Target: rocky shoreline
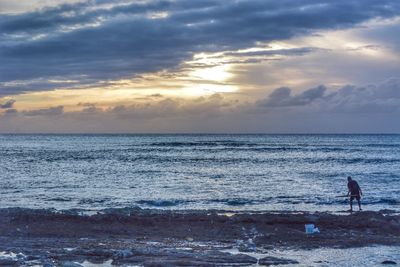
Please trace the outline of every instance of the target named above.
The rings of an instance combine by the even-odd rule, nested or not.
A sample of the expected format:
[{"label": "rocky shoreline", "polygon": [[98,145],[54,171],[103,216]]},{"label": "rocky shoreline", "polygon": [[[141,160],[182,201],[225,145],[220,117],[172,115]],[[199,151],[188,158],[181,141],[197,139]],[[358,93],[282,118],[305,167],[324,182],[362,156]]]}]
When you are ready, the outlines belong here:
[{"label": "rocky shoreline", "polygon": [[[264,256],[270,251],[277,248],[290,249],[347,248],[381,245],[396,246],[400,245],[400,216],[389,211],[374,212],[366,211],[343,215],[328,213],[286,212],[274,213],[270,212],[260,213],[228,213],[221,211],[178,211],[144,210],[137,208],[104,210],[94,215],[83,215],[77,211],[67,211],[37,210],[13,208],[14,209],[0,209],[0,251],[4,252],[0,259],[0,266],[88,266],[83,262],[123,266],[246,266],[257,265],[262,266],[296,264],[296,260],[271,256],[257,257],[257,253],[262,252]],[[313,223],[322,231],[318,234],[307,235],[303,232],[306,223]]]}]

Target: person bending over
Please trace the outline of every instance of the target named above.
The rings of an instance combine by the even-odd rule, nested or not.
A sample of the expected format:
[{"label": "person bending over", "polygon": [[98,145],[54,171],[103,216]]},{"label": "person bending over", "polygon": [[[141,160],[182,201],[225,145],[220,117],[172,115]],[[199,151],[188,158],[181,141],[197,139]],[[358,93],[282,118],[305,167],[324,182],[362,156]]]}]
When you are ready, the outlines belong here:
[{"label": "person bending over", "polygon": [[359,208],[359,210],[363,210],[361,208],[361,201],[360,201],[362,194],[361,188],[355,180],[353,180],[351,176],[348,176],[348,195],[350,198],[350,210],[348,211],[353,211],[353,207],[352,203],[355,197],[356,201],[357,200]]}]

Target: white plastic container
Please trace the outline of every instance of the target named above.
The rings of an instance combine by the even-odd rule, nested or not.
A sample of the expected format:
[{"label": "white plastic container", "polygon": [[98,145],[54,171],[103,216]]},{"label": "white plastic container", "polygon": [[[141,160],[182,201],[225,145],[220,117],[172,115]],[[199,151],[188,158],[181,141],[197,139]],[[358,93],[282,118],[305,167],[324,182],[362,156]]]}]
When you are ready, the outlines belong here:
[{"label": "white plastic container", "polygon": [[314,232],[314,228],[315,228],[314,224],[306,224],[305,227],[305,233],[308,234],[313,234]]}]

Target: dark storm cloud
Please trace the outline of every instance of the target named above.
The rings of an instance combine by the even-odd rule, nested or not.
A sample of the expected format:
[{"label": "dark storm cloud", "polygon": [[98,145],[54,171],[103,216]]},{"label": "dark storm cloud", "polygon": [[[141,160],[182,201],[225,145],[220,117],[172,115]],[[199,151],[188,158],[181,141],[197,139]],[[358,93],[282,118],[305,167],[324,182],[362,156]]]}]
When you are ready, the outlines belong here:
[{"label": "dark storm cloud", "polygon": [[[50,90],[58,87],[50,83],[41,87],[28,85],[19,87],[7,87],[6,82],[23,81],[38,79],[46,80],[55,77],[78,77],[86,83],[128,77],[175,67],[183,61],[191,58],[194,53],[233,50],[254,46],[257,41],[265,42],[284,39],[319,29],[332,29],[348,27],[375,17],[391,17],[400,14],[400,2],[393,0],[353,0],[331,1],[327,0],[239,1],[219,1],[215,0],[197,1],[179,0],[177,1],[152,1],[139,3],[135,2],[120,4],[110,1],[90,1],[82,3],[65,5],[17,15],[0,15],[0,95],[15,94],[32,90]],[[160,16],[161,12],[169,13],[167,17]]]},{"label": "dark storm cloud", "polygon": [[[121,3],[124,5],[118,5],[120,1],[88,1],[71,4],[64,4],[59,6],[26,13],[17,15],[3,15],[0,19],[1,24],[0,29],[4,34],[23,33],[39,33],[51,29],[85,24],[98,22],[100,20],[125,14],[129,15],[142,14],[149,12],[163,10],[172,4],[166,1],[155,1],[148,3],[132,3],[128,5]],[[112,8],[105,7],[100,4],[111,4],[115,6]]]},{"label": "dark storm cloud", "polygon": [[[79,4],[71,5],[65,4],[58,7],[21,14],[15,15],[2,15],[0,18],[0,31],[4,34],[22,33],[24,32],[29,33],[29,32],[47,29],[60,25],[66,26],[90,21],[90,18],[84,16],[78,11],[82,8],[88,6],[88,4],[78,3]],[[72,12],[72,16],[67,16],[68,12]]]},{"label": "dark storm cloud", "polygon": [[0,109],[7,109],[12,108],[14,104],[16,101],[17,100],[11,99],[9,100],[7,100],[4,104],[0,104]]}]

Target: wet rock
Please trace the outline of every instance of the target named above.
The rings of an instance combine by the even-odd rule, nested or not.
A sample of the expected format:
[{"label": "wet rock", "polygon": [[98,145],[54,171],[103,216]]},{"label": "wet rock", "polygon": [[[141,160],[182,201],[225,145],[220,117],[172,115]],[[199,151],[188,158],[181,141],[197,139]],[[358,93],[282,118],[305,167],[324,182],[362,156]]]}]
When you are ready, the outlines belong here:
[{"label": "wet rock", "polygon": [[319,221],[320,217],[318,215],[314,214],[309,214],[311,215],[306,215],[305,218],[311,223],[317,223]]},{"label": "wet rock", "polygon": [[62,267],[83,267],[83,265],[73,262],[69,261],[66,261],[62,263]]},{"label": "wet rock", "polygon": [[58,266],[60,265],[56,264],[53,260],[48,259],[44,259],[43,261],[42,259],[42,266],[45,267],[54,267],[58,265]]},{"label": "wet rock", "polygon": [[63,260],[69,260],[77,258],[75,257],[104,261],[104,260],[112,258],[114,255],[118,254],[119,250],[116,252],[110,249],[106,249],[96,248],[92,249],[80,248],[74,248],[76,249],[69,250],[65,250],[65,248],[62,252],[56,253],[58,254],[51,257]]},{"label": "wet rock", "polygon": [[206,262],[217,264],[241,264],[245,265],[249,264],[253,264],[257,263],[257,259],[248,255],[242,254],[233,254],[213,251],[205,254],[201,254],[195,257],[201,258],[205,263]]},{"label": "wet rock", "polygon": [[29,255],[25,257],[25,261],[30,261],[39,260],[43,257],[36,255]]},{"label": "wet rock", "polygon": [[112,251],[107,249],[89,249],[91,250],[87,250],[82,254],[85,255],[93,257],[107,258],[111,258],[111,257],[116,254]]},{"label": "wet rock", "polygon": [[210,267],[215,266],[215,265],[211,263],[207,263],[200,261],[180,260],[166,260],[160,261],[154,260],[150,260],[143,263],[143,265],[145,267],[164,267],[181,266],[204,267]]},{"label": "wet rock", "polygon": [[198,252],[190,252],[168,249],[170,250],[160,250],[157,252],[153,251],[148,254],[136,254],[132,257],[113,259],[115,260],[111,263],[115,265],[132,264],[142,264],[145,266],[204,266],[227,265],[229,266],[234,265],[248,266],[257,263],[257,259],[247,255],[241,254],[232,254],[218,251]]},{"label": "wet rock", "polygon": [[391,214],[398,213],[394,210],[390,209],[382,209],[378,212],[386,214]]},{"label": "wet rock", "polygon": [[[155,247],[151,246],[147,247],[136,247],[132,252],[134,256],[141,255],[149,256],[149,255],[153,256],[157,256],[162,254],[162,248]],[[171,250],[173,250],[172,248]]]},{"label": "wet rock", "polygon": [[27,261],[37,261],[43,259],[43,256],[35,255],[27,255],[24,260]]},{"label": "wet rock", "polygon": [[388,265],[396,265],[398,264],[394,261],[388,260],[384,260],[386,261],[381,262],[381,264]]},{"label": "wet rock", "polygon": [[394,228],[400,228],[400,221],[394,220],[394,219],[390,221],[390,225]]},{"label": "wet rock", "polygon": [[249,239],[245,241],[241,240],[237,241],[238,250],[241,252],[253,252],[257,251],[257,249],[256,245],[252,239]]},{"label": "wet rock", "polygon": [[[371,244],[394,245],[400,244],[399,228],[400,222],[400,215],[386,215],[375,212],[358,213],[351,215],[338,215],[326,213],[288,213],[236,214],[230,217],[194,211],[175,212],[144,210],[136,213],[104,214],[86,216],[65,214],[47,211],[0,210],[0,251],[21,251],[26,257],[18,258],[20,265],[33,265],[60,266],[60,262],[86,260],[99,262],[112,259],[116,262],[139,263],[150,262],[155,259],[177,265],[187,263],[191,265],[216,265],[225,263],[229,266],[240,260],[237,256],[221,254],[221,249],[233,247],[245,252],[257,251],[262,248],[272,250],[278,246],[310,249],[321,247],[339,247],[343,248],[367,246]],[[322,235],[304,236],[304,224],[318,219],[317,226],[325,230]],[[29,230],[15,238],[14,232],[16,228],[25,229],[29,225]],[[243,259],[245,265],[255,259]],[[220,251],[212,255],[211,250]],[[184,245],[185,249],[176,249]],[[190,252],[186,247],[192,247]],[[190,242],[191,238],[197,242]],[[271,261],[276,264],[281,262]]]},{"label": "wet rock", "polygon": [[0,266],[18,266],[19,264],[18,260],[10,257],[0,257]]},{"label": "wet rock", "polygon": [[268,266],[275,265],[280,265],[295,264],[299,264],[299,262],[298,261],[289,259],[273,257],[269,256],[264,258],[263,258],[259,260],[259,265],[264,265]]},{"label": "wet rock", "polygon": [[123,249],[125,250],[120,250],[115,252],[113,256],[113,259],[122,259],[131,257],[135,254],[131,251],[133,250],[127,249]]},{"label": "wet rock", "polygon": [[17,259],[21,261],[23,261],[27,258],[26,257],[24,254],[20,253],[19,252],[16,256]]}]

